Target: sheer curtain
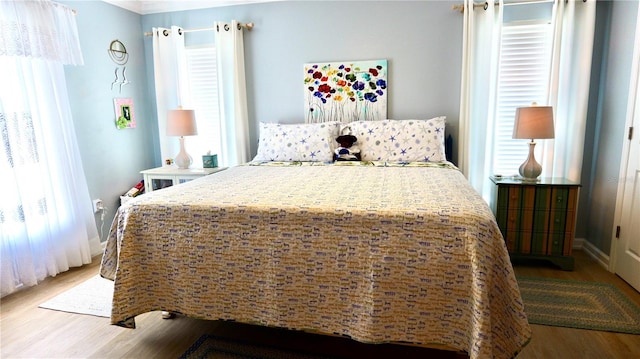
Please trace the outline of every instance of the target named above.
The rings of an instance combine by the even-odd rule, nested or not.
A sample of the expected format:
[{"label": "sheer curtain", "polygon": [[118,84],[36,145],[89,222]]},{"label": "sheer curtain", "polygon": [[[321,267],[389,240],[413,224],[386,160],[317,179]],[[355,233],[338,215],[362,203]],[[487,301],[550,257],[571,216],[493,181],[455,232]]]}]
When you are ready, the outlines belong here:
[{"label": "sheer curtain", "polygon": [[556,0],[554,7],[554,44],[552,58],[552,68],[549,101],[549,105],[553,106],[555,121],[555,139],[544,141],[545,149],[544,163],[553,164],[549,177],[564,177],[576,182],[580,181],[583,158],[584,137],[586,125],[595,22],[596,0],[581,1],[570,1]]},{"label": "sheer curtain", "polygon": [[190,108],[189,101],[187,67],[185,54],[184,33],[183,29],[177,26],[172,26],[171,29],[161,28],[153,28],[153,51],[156,100],[159,135],[160,154],[162,160],[174,158],[179,151],[179,143],[178,139],[166,135],[167,112],[178,107]]},{"label": "sheer curtain", "polygon": [[459,154],[458,166],[476,190],[484,195],[487,201],[489,183],[486,181],[491,163],[492,153],[484,150],[492,147],[487,145],[491,140],[495,105],[499,58],[500,41],[503,17],[503,4],[501,0],[497,4],[493,1],[487,2],[487,9],[480,7],[475,7],[473,0],[465,0],[463,31],[463,51],[460,113]]},{"label": "sheer curtain", "polygon": [[77,144],[67,92],[63,64],[82,64],[75,20],[72,10],[64,6],[44,0],[0,2],[0,134],[2,141],[0,152],[0,250],[1,296],[6,295],[21,287],[34,285],[46,277],[91,262],[91,257],[100,253],[99,237]]},{"label": "sheer curtain", "polygon": [[217,51],[218,67],[218,83],[222,141],[222,161],[227,167],[250,161],[250,156],[245,72],[243,36],[243,27],[234,19],[231,24],[220,22],[215,22],[215,44]]}]

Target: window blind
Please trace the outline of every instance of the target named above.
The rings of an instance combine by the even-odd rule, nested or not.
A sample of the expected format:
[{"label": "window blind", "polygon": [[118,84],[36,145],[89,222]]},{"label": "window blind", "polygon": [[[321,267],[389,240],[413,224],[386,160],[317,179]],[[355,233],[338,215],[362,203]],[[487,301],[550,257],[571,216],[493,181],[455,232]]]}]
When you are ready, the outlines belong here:
[{"label": "window blind", "polygon": [[194,158],[194,165],[198,167],[202,166],[202,160],[201,155],[206,154],[209,150],[213,154],[218,154],[220,159],[220,126],[218,96],[217,61],[215,47],[189,47],[185,49],[190,92],[191,96],[191,103],[195,111],[198,131],[198,135],[189,137],[186,143],[187,150]]}]

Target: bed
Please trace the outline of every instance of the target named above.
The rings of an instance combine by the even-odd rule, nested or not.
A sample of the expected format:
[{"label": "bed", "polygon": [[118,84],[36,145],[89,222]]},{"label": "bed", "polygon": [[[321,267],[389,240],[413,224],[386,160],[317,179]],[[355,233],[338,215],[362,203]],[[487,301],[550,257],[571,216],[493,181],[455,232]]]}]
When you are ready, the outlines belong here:
[{"label": "bed", "polygon": [[[189,182],[139,196],[119,208],[111,227],[100,270],[103,277],[115,280],[111,324],[135,328],[135,316],[160,309],[209,320],[225,320],[344,336],[366,343],[406,343],[450,348],[468,353],[471,358],[512,358],[528,343],[531,334],[508,253],[492,212],[457,168],[446,160],[438,147],[435,161],[399,161],[395,158],[368,158],[358,162],[266,160],[260,155],[272,156],[274,152],[266,151],[263,126],[260,147],[254,161]],[[363,153],[382,153],[367,145],[371,124],[351,124],[351,131],[361,138]],[[320,152],[331,152],[331,142],[328,149],[322,143]],[[326,136],[335,136],[335,127]]]}]

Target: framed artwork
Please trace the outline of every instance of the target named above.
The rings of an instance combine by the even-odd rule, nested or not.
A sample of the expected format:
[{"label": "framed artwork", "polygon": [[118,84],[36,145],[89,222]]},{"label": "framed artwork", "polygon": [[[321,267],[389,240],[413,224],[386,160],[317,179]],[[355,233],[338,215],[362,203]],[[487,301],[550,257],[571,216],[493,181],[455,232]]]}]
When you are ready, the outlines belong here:
[{"label": "framed artwork", "polygon": [[321,63],[309,63],[304,65],[305,121],[311,123],[334,121],[349,122],[363,120],[381,120],[387,118],[387,93],[388,89],[387,74],[387,60],[373,60],[369,61],[352,61]]},{"label": "framed artwork", "polygon": [[118,129],[135,128],[135,120],[134,113],[133,102],[131,98],[114,98],[115,114],[115,124]]}]

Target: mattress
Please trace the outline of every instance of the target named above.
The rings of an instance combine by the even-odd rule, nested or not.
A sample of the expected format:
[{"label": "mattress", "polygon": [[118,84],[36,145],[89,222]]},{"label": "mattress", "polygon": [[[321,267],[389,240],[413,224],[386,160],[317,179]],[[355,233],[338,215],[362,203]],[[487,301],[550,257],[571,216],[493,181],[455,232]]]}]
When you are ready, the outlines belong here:
[{"label": "mattress", "polygon": [[161,309],[208,320],[224,320],[347,336],[365,343],[409,343],[427,346],[437,344],[467,352],[471,358],[511,358],[528,342],[531,334],[509,256],[492,212],[457,168],[447,163],[403,163],[347,162],[328,165],[295,162],[237,166],[209,176],[140,196],[120,207],[112,224],[101,266],[101,276],[115,280],[111,323],[134,328],[136,315]]}]

